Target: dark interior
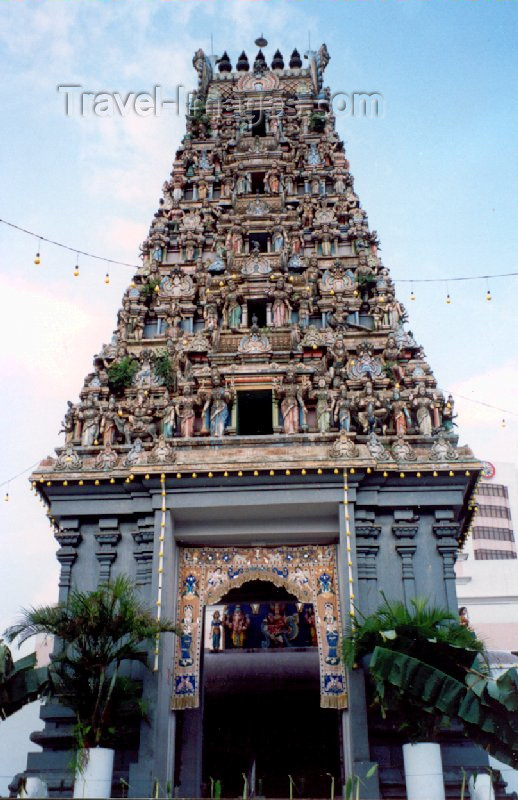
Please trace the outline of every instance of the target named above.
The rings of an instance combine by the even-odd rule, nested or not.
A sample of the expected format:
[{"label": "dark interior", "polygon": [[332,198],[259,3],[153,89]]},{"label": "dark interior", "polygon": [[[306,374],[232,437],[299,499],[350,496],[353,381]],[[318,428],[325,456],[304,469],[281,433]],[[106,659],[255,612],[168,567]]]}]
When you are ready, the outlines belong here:
[{"label": "dark interior", "polygon": [[266,134],[266,122],[264,110],[256,110],[252,112],[252,135],[257,136],[264,137]]},{"label": "dark interior", "polygon": [[258,300],[249,300],[247,304],[248,312],[248,326],[250,327],[253,323],[253,316],[257,317],[257,324],[259,328],[266,327],[266,301],[260,299]]},{"label": "dark interior", "polygon": [[[261,654],[232,653],[209,654],[205,662],[203,782],[205,796],[211,796],[211,781],[221,781],[221,797],[242,797],[246,775],[248,797],[290,798],[290,776],[292,777],[292,798],[330,798],[332,775],[338,787],[341,781],[339,712],[333,709],[321,709],[319,703],[319,668],[316,648],[294,648],[286,651]],[[278,595],[280,599],[293,598],[284,590],[266,582],[253,581],[233,591],[221,602],[242,602],[249,597]],[[250,659],[256,665],[252,670]]]},{"label": "dark interior", "polygon": [[249,234],[249,248],[251,253],[254,249],[254,242],[258,242],[260,252],[267,252],[268,246],[268,234],[265,232],[256,232]]},{"label": "dark interior", "polygon": [[252,193],[257,194],[264,194],[264,182],[265,172],[256,172],[251,174],[252,181],[251,186]]},{"label": "dark interior", "polygon": [[237,396],[238,398],[238,408],[237,433],[240,435],[268,435],[273,433],[272,420],[272,394],[271,390],[256,390],[252,391],[239,391]]}]

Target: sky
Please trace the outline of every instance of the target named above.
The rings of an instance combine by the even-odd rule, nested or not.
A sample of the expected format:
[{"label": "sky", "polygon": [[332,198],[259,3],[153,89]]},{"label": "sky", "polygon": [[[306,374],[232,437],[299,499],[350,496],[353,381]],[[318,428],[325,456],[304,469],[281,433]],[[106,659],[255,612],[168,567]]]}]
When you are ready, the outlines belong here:
[{"label": "sky", "polygon": [[[424,348],[441,387],[455,394],[460,437],[483,459],[516,462],[518,377],[516,353],[517,277],[459,283],[452,278],[518,271],[514,234],[518,210],[518,186],[517,5],[513,0],[3,0],[0,12],[0,53],[1,165],[0,218],[75,248],[138,265],[138,247],[145,237],[184,129],[183,105],[143,117],[131,112],[124,115],[65,114],[65,97],[56,87],[75,84],[85,92],[151,92],[159,85],[165,99],[183,98],[196,84],[191,58],[198,46],[221,55],[226,49],[234,65],[241,50],[255,57],[254,38],[264,33],[268,61],[278,47],[287,61],[294,46],[301,52],[326,42],[331,58],[324,80],[336,92],[378,92],[384,97],[384,116],[361,119],[336,110],[338,131],[344,140],[359,197],[381,239],[381,255],[410,314],[410,328]],[[0,399],[0,483],[47,456],[62,440],[58,433],[68,399],[76,401],[93,356],[110,337],[123,291],[134,273],[128,267],[112,266],[109,285],[104,284],[107,263],[79,257],[80,277],[72,277],[77,255],[41,243],[41,265],[33,264],[39,241],[0,224],[0,361],[3,389]],[[8,503],[0,498],[1,586],[0,631],[15,619],[19,607],[55,601],[57,581],[56,542],[24,476],[10,482]],[[414,284],[415,301],[408,300],[412,286],[397,280],[440,279],[440,284]],[[493,300],[484,300],[488,286]]]}]

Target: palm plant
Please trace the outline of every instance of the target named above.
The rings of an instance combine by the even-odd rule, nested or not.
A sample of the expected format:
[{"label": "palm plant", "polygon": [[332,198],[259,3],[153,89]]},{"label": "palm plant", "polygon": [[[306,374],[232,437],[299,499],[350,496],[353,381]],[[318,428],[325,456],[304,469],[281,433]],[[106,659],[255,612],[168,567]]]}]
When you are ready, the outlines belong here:
[{"label": "palm plant", "polygon": [[134,729],[136,715],[142,717],[143,709],[139,701],[140,687],[138,682],[121,674],[121,667],[124,662],[139,662],[148,666],[148,654],[142,645],[162,632],[180,632],[170,620],[158,620],[138,600],[132,583],[126,576],[119,576],[114,581],[101,585],[91,593],[72,589],[65,603],[24,610],[21,620],[6,630],[7,639],[12,642],[17,639],[19,644],[37,634],[54,635],[59,645],[49,668],[49,694],[74,711],[76,718],[76,739],[79,747],[111,746]]}]

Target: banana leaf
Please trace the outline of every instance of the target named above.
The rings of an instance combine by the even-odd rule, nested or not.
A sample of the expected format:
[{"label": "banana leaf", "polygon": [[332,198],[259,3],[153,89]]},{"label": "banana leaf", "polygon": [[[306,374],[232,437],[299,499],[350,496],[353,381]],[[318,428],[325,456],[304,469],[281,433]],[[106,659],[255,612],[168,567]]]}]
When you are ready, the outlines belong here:
[{"label": "banana leaf", "polygon": [[381,647],[375,647],[369,666],[369,671],[378,688],[386,684],[397,689],[399,694],[384,691],[384,699],[392,698],[392,707],[385,709],[403,718],[406,712],[417,708],[424,713],[460,721],[463,725],[467,736],[495,757],[514,768],[518,768],[518,672],[513,668],[504,673],[496,680],[479,673],[468,672],[469,681],[462,683],[437,668],[406,654]]}]

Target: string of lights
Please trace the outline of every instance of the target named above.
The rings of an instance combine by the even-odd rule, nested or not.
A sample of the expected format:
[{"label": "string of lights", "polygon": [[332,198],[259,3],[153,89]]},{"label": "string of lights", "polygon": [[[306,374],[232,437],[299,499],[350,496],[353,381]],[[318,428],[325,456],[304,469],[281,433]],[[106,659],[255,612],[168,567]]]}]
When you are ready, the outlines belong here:
[{"label": "string of lights", "polygon": [[[83,250],[51,239],[41,234],[36,233],[13,223],[0,218],[0,223],[24,233],[34,238],[38,239],[39,243],[45,242],[57,247],[75,253],[77,257],[80,255],[107,263],[112,264],[129,267],[133,269],[139,269],[138,265],[136,265],[94,254]],[[41,262],[41,247],[38,247],[34,261],[38,266]]]},{"label": "string of lights", "polygon": [[[125,262],[91,253],[82,249],[65,244],[49,238],[43,235],[27,229],[19,225],[0,218],[0,223],[19,231],[38,240],[39,243],[45,242],[59,248],[75,253],[77,258],[80,255],[89,258],[120,266],[128,267],[134,269],[139,269],[138,265]],[[454,282],[461,282],[485,280],[486,281],[502,278],[514,277],[518,276],[518,271],[511,272],[479,275],[473,276],[458,276],[450,277],[446,280],[443,278],[393,278],[394,283],[417,284],[422,284],[426,283],[435,284]],[[41,248],[39,247],[34,260],[35,264],[39,265],[41,262]],[[410,297],[411,300],[416,300],[415,295],[412,289]],[[77,265],[73,275],[79,276],[79,271]],[[452,302],[448,291],[446,302]],[[486,295],[486,299],[492,299],[489,297]],[[487,294],[490,295],[489,288]]]}]

